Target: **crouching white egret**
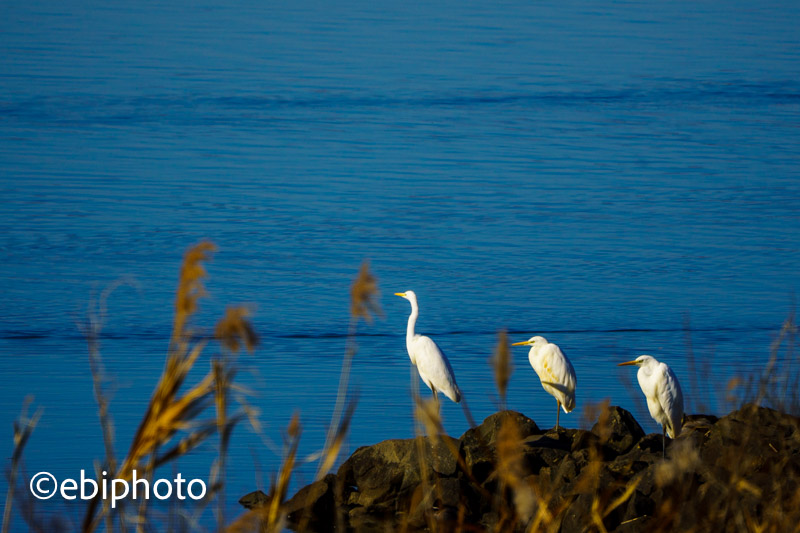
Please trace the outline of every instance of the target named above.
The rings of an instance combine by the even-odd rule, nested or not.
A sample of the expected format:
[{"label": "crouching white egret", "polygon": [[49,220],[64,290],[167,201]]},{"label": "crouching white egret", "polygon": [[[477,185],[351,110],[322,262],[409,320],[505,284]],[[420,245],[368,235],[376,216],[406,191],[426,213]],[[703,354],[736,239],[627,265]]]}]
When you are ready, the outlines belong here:
[{"label": "crouching white egret", "polygon": [[624,366],[635,365],[639,367],[637,377],[640,387],[646,398],[648,409],[651,416],[662,428],[663,455],[665,456],[666,440],[666,435],[673,439],[680,434],[683,416],[683,397],[680,385],[673,371],[665,364],[648,355],[641,355],[634,360],[618,364],[618,366]]},{"label": "crouching white egret", "polygon": [[411,313],[408,320],[406,343],[407,348],[412,364],[415,365],[424,383],[432,390],[434,399],[438,400],[437,392],[442,392],[455,403],[459,403],[461,399],[461,394],[456,382],[453,371],[447,358],[431,338],[415,333],[415,324],[419,314],[419,309],[416,294],[410,290],[403,293],[395,293],[396,296],[403,297],[411,303]]},{"label": "crouching white egret", "polygon": [[557,412],[556,431],[559,427],[560,407],[567,414],[574,409],[575,403],[576,375],[570,362],[557,345],[549,342],[541,336],[535,336],[526,341],[512,344],[513,346],[530,345],[529,362],[538,376],[545,391],[554,397],[557,402]]}]

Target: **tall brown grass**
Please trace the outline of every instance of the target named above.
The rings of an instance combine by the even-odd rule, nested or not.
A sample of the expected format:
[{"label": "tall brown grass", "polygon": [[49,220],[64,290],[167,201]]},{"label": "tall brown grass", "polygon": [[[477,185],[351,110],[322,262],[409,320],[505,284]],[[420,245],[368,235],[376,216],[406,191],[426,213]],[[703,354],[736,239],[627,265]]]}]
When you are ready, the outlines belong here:
[{"label": "tall brown grass", "polygon": [[[108,471],[108,478],[131,480],[133,471],[137,470],[137,477],[151,480],[155,470],[179,459],[216,434],[220,439],[218,456],[210,477],[211,483],[204,504],[221,494],[226,455],[232,429],[247,413],[249,406],[240,404],[234,412],[230,411],[229,396],[235,374],[234,355],[243,347],[250,351],[255,349],[259,340],[248,320],[248,310],[238,307],[230,308],[216,326],[213,338],[206,335],[191,322],[206,291],[203,284],[206,274],[204,264],[216,248],[210,242],[203,242],[186,251],[179,276],[172,330],[165,366],[152,394],[127,452],[121,460],[116,457],[114,447],[114,430],[108,396],[103,386],[104,380],[100,343],[107,297],[119,284],[114,284],[105,290],[90,311],[86,323],[82,328],[88,342],[89,360],[104,442],[105,456],[96,466],[98,480],[102,471]],[[132,511],[124,501],[113,510],[99,495],[88,502],[80,528],[82,532],[91,533],[103,523],[106,530],[126,531],[130,526],[138,532],[150,529],[147,501],[143,497]],[[21,416],[21,422],[15,430],[15,448],[3,526],[4,532],[9,527],[18,467],[24,447],[42,412],[38,412],[32,417]],[[220,351],[210,363],[208,372],[196,381],[187,379],[211,340],[219,341]],[[30,529],[47,532],[53,528],[42,522],[34,508],[35,502],[16,498]],[[219,525],[224,523],[221,503],[218,513]],[[214,415],[206,415],[211,406],[217,407]]]},{"label": "tall brown grass", "polygon": [[[225,458],[231,430],[245,415],[241,412],[231,415],[227,411],[228,396],[235,371],[232,356],[243,346],[252,352],[259,340],[247,319],[248,311],[243,308],[229,308],[215,328],[215,337],[223,348],[205,375],[193,384],[186,381],[211,339],[202,336],[192,322],[201,298],[206,295],[203,281],[207,275],[204,264],[215,250],[215,246],[209,242],[203,242],[186,251],[180,273],[176,294],[172,332],[165,365],[127,453],[118,468],[108,445],[105,463],[116,479],[131,480],[133,470],[143,472],[146,479],[151,480],[156,469],[185,455],[217,433],[220,438],[219,454],[208,492],[208,500],[219,494],[224,484],[218,472],[224,471]],[[94,531],[102,519],[106,518],[108,530],[115,521],[107,503],[98,497],[91,501],[84,516],[82,529],[85,533]],[[137,531],[144,531],[147,520],[147,499],[142,498],[139,503],[134,522]],[[101,409],[101,422],[105,435],[112,435],[111,423],[103,414],[106,403],[99,394]],[[116,513],[116,523],[122,530],[130,518],[125,516],[124,504]],[[216,405],[216,417],[202,418],[211,405]],[[90,337],[90,349],[99,332],[99,324]],[[219,511],[219,524],[225,519]]]}]

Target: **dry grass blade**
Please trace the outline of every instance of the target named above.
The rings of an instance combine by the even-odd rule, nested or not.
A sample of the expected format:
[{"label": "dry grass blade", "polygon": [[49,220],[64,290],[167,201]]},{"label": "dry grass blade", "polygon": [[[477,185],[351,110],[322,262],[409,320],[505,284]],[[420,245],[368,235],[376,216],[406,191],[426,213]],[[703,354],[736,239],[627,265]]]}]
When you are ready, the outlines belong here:
[{"label": "dry grass blade", "polygon": [[186,436],[180,439],[176,444],[160,454],[154,463],[154,467],[157,468],[177,459],[185,455],[201,444],[218,430],[215,424],[210,423],[202,427],[193,431]]},{"label": "dry grass blade", "polygon": [[764,405],[795,416],[800,416],[800,369],[795,364],[795,347],[798,331],[798,327],[795,321],[795,313],[793,310],[784,322],[770,346],[768,361],[760,373],[748,372],[745,378],[728,384],[727,399],[732,407],[748,404]]},{"label": "dry grass blade", "polygon": [[602,515],[604,519],[605,518],[618,507],[630,499],[634,492],[638,486],[642,479],[641,477],[634,480],[627,484],[626,489],[623,493],[608,505],[604,510]]},{"label": "dry grass blade", "polygon": [[[358,274],[351,286],[350,313],[350,321],[337,394],[331,421],[326,437],[319,466],[317,471],[316,480],[321,479],[334,464],[342,445],[344,436],[341,432],[343,426],[349,427],[349,420],[342,424],[342,418],[349,385],[349,380],[353,359],[357,350],[356,337],[356,330],[359,318],[363,318],[368,322],[372,321],[373,315],[384,316],[376,299],[378,295],[377,279],[370,273],[368,261],[363,261]],[[348,410],[355,408],[355,403],[350,403]],[[331,454],[335,446],[335,454],[331,459]],[[348,417],[352,416],[351,412]]]},{"label": "dry grass blade", "polygon": [[198,299],[206,295],[202,280],[208,275],[202,263],[210,259],[210,254],[216,250],[216,246],[205,240],[188,250],[185,254],[181,269],[175,303],[175,314],[173,326],[173,340],[180,339],[184,334],[189,317],[196,312]]},{"label": "dry grass blade", "polygon": [[[416,371],[411,365],[412,393],[415,400],[414,417],[417,434],[421,435],[420,426],[425,426],[428,435],[437,438],[442,435],[446,435],[438,409],[438,402],[432,399],[424,400],[418,395],[418,381]],[[470,467],[465,461],[463,456],[459,451],[458,445],[453,441],[449,439],[441,439],[455,459],[459,467],[472,482],[477,486],[479,484],[475,478]],[[481,493],[488,498],[489,494],[481,488]]]},{"label": "dry grass blade", "polygon": [[378,293],[377,279],[370,273],[368,261],[364,261],[361,266],[357,277],[351,287],[351,304],[350,313],[351,317],[357,319],[362,318],[368,322],[372,322],[373,316],[383,317],[383,313],[377,301]]},{"label": "dry grass blade", "polygon": [[[438,524],[432,519],[431,514],[424,511],[431,508],[433,495],[429,485],[432,475],[429,469],[429,460],[426,456],[425,439],[419,432],[415,439],[420,477],[420,484],[410,504],[408,516],[410,517],[420,512],[425,513],[425,519],[428,525],[428,529],[432,531],[438,531]],[[439,429],[441,425],[438,400],[434,399],[423,400],[417,396],[415,412],[415,417],[418,422],[417,427],[424,425],[427,429],[431,443],[431,450],[439,439]]]},{"label": "dry grass blade", "polygon": [[28,418],[27,414],[28,408],[32,400],[26,397],[22,411],[18,420],[14,422],[14,432],[13,436],[14,448],[11,460],[11,469],[9,473],[9,482],[6,501],[4,509],[2,528],[2,533],[7,533],[11,522],[11,512],[16,482],[23,451],[42,414],[42,408],[38,409],[32,417]]},{"label": "dry grass blade", "polygon": [[291,475],[295,467],[297,450],[299,445],[301,429],[298,416],[295,412],[287,430],[288,442],[287,451],[277,480],[271,489],[266,505],[257,507],[245,513],[221,531],[228,533],[248,533],[256,531],[260,533],[276,533],[285,530],[286,517],[283,506],[291,479]]},{"label": "dry grass blade", "polygon": [[[495,495],[495,506],[500,509],[500,516],[505,517],[506,521],[527,523],[533,515],[536,504],[536,498],[532,488],[523,480],[527,472],[525,465],[522,438],[517,425],[511,418],[504,418],[497,436],[497,463],[495,472],[498,478],[498,489]],[[505,496],[508,491],[511,491],[513,507],[509,506]]]},{"label": "dry grass blade", "polygon": [[596,424],[596,430],[597,434],[600,439],[600,444],[606,444],[611,435],[613,430],[610,423],[610,419],[611,411],[609,410],[610,400],[607,398],[598,403],[590,402],[584,403],[582,418],[583,425],[589,427]]},{"label": "dry grass blade", "polygon": [[433,436],[437,436],[444,433],[439,409],[440,409],[439,401],[432,398],[428,399],[417,398],[415,413],[417,420],[421,421],[425,428],[428,435]]},{"label": "dry grass blade", "polygon": [[508,336],[506,330],[501,330],[498,335],[498,341],[491,362],[493,369],[498,392],[500,396],[501,404],[501,409],[505,409],[506,405],[507,389],[513,369],[513,363],[511,359],[511,353],[509,345]]},{"label": "dry grass blade", "polygon": [[[218,505],[217,512],[218,529],[222,529],[224,522],[224,483],[222,479],[225,471],[228,445],[233,426],[228,424],[228,415],[227,411],[228,401],[228,393],[233,377],[234,371],[227,371],[223,362],[216,359],[213,364],[213,371],[215,386],[216,428],[220,441],[218,459],[212,471],[211,481],[213,485],[219,487]],[[229,339],[228,349],[234,351],[238,350],[237,333],[240,329],[235,323],[232,328],[233,334],[224,336]],[[224,319],[217,324],[216,335],[219,339],[220,324],[229,320],[230,307]],[[239,321],[240,317],[232,317],[234,321]]]},{"label": "dry grass blade", "polygon": [[338,456],[349,429],[349,426],[357,404],[357,396],[349,400],[343,417],[336,430],[335,435],[329,447],[324,452],[320,468],[320,472],[328,472],[333,466]]},{"label": "dry grass blade", "polygon": [[217,323],[215,330],[215,338],[225,347],[232,352],[238,352],[243,345],[252,354],[259,341],[258,336],[250,323],[246,320],[250,313],[248,309],[244,307],[227,307],[225,316]]},{"label": "dry grass blade", "polygon": [[271,500],[267,517],[267,522],[266,526],[268,531],[277,530],[278,526],[282,524],[283,520],[281,513],[281,505],[285,499],[288,490],[292,472],[294,468],[296,455],[299,444],[301,429],[298,415],[294,414],[287,431],[289,438],[289,450],[283,464],[276,484],[271,493]]},{"label": "dry grass blade", "polygon": [[[218,489],[217,502],[218,500],[217,515],[218,529],[222,530],[225,522],[224,481],[223,477],[226,469],[226,460],[232,431],[236,424],[243,418],[244,414],[240,414],[229,420],[228,409],[228,394],[233,388],[234,369],[230,369],[224,360],[214,360],[212,371],[215,385],[214,394],[216,410],[216,429],[219,436],[219,453],[218,458],[212,469],[211,478],[211,484]],[[215,328],[215,337],[224,349],[228,350],[232,354],[236,354],[243,346],[252,354],[259,341],[258,336],[248,320],[250,313],[246,307],[227,307],[225,316],[217,324]]]},{"label": "dry grass blade", "polygon": [[[79,328],[87,339],[90,369],[92,375],[94,394],[98,407],[98,413],[104,441],[107,469],[112,472],[116,470],[117,466],[114,448],[114,429],[109,410],[110,402],[103,385],[105,380],[103,364],[100,352],[100,337],[106,314],[108,297],[114,290],[126,281],[121,280],[112,284],[103,291],[98,301],[90,303],[87,324],[79,324]],[[111,517],[107,516],[105,529],[110,530],[113,526]],[[120,526],[121,533],[125,533],[125,524],[121,521]]]}]

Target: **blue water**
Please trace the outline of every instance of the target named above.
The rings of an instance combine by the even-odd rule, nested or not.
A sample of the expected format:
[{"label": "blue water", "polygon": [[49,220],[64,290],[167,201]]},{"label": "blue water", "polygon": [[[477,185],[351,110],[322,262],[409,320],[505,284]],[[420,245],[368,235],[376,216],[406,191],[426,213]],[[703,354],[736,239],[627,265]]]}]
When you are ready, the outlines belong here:
[{"label": "blue water", "polygon": [[[119,278],[133,280],[110,297],[102,349],[112,397],[118,455],[125,452],[163,364],[172,316],[172,301],[182,253],[203,238],[218,244],[197,324],[210,328],[228,303],[249,303],[263,343],[253,355],[242,356],[239,379],[250,388],[272,450],[245,424],[236,431],[228,475],[228,513],[235,516],[239,495],[267,485],[280,463],[281,433],[296,410],[303,424],[302,456],[319,450],[332,412],[348,321],[349,284],[366,258],[378,279],[385,318],[361,327],[351,383],[360,396],[347,448],[412,435],[409,365],[403,340],[409,304],[391,294],[413,288],[421,301],[420,331],[432,335],[448,354],[471,409],[479,420],[495,411],[497,394],[487,361],[502,327],[518,342],[537,332],[562,346],[578,372],[577,410],[560,421],[581,427],[583,406],[605,399],[634,411],[647,431],[656,431],[635,388],[633,372],[613,365],[647,352],[671,364],[683,384],[689,410],[722,411],[722,395],[731,376],[760,370],[780,324],[795,306],[800,258],[800,31],[800,4],[792,2],[619,2],[603,7],[588,1],[479,3],[325,3],[83,2],[73,6],[38,0],[3,4],[0,24],[0,370],[4,379],[0,397],[0,450],[7,463],[12,449],[11,425],[28,394],[45,412],[25,451],[25,470],[71,477],[104,454],[85,345],[78,326],[92,297]],[[507,403],[547,428],[555,422],[554,406],[518,349]],[[213,442],[179,463],[185,477],[205,476],[214,455]],[[80,518],[82,506],[53,499],[39,504],[39,514]],[[446,401],[442,410],[447,431],[458,436],[468,427],[460,408]],[[694,380],[688,340],[697,365],[712,363],[712,375]],[[295,487],[313,477],[314,465],[302,466]]]}]

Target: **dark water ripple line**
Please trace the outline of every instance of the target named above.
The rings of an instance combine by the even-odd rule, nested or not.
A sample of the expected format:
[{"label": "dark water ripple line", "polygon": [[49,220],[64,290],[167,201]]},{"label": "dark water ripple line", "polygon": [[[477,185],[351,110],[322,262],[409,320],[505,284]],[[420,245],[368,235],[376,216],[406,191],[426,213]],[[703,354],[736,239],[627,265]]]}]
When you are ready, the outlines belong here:
[{"label": "dark water ripple line", "polygon": [[[520,336],[531,335],[535,332],[544,336],[554,334],[584,334],[671,333],[691,333],[736,332],[746,333],[772,331],[779,331],[780,327],[770,326],[725,326],[721,327],[634,328],[580,329],[538,330],[507,330],[507,335]],[[0,331],[0,340],[40,340],[44,339],[65,340],[82,340],[86,337],[78,332],[74,333],[34,331]],[[318,333],[260,333],[262,339],[305,339],[313,340],[332,339],[345,339],[349,335],[339,332],[322,332]],[[123,333],[113,332],[100,334],[98,339],[115,340],[131,340],[140,339],[169,341],[169,336],[159,333],[145,331]],[[492,336],[497,334],[497,330],[455,330],[435,332],[431,331],[425,334],[437,337],[478,336]],[[404,333],[355,333],[358,338],[404,338]],[[210,336],[199,335],[192,340],[211,340]]]},{"label": "dark water ripple line", "polygon": [[193,116],[202,118],[205,122],[225,124],[232,120],[256,120],[259,115],[242,117],[241,114],[287,110],[323,110],[336,111],[366,109],[420,108],[458,109],[491,106],[576,106],[588,104],[658,104],[682,102],[703,103],[729,103],[733,101],[754,103],[787,104],[800,103],[800,84],[779,81],[766,83],[691,84],[650,88],[604,89],[498,93],[491,90],[472,90],[469,94],[450,93],[403,97],[330,92],[322,95],[271,96],[267,95],[244,96],[232,95],[210,96],[161,95],[130,97],[78,94],[28,97],[17,101],[8,97],[0,101],[0,123],[13,119],[54,124],[133,124],[183,120]]}]

